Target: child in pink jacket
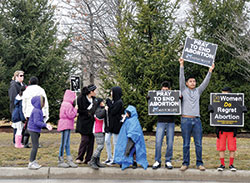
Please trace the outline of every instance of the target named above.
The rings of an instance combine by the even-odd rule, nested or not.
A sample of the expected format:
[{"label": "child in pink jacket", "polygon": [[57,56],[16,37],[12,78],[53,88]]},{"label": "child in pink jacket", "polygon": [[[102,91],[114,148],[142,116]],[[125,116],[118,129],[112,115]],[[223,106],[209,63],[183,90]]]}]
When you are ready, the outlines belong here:
[{"label": "child in pink jacket", "polygon": [[[58,123],[58,131],[61,132],[61,143],[59,151],[58,163],[58,167],[66,168],[71,167],[75,168],[78,166],[77,165],[73,163],[73,160],[70,151],[70,130],[73,130],[74,128],[74,118],[76,117],[77,113],[77,106],[75,106],[74,102],[76,98],[76,94],[72,91],[70,90],[66,90],[64,96],[63,101],[61,105],[60,112],[60,119]],[[66,151],[67,159],[67,163],[64,162],[64,148]]]},{"label": "child in pink jacket", "polygon": [[96,140],[97,145],[96,149],[91,158],[90,162],[88,163],[91,168],[96,169],[103,168],[106,166],[100,163],[100,156],[102,151],[104,147],[105,135],[105,127],[107,124],[107,120],[105,106],[103,99],[99,98],[96,98],[97,102],[97,107],[94,115],[95,119],[95,120],[93,128],[93,133],[95,137],[95,142]]}]

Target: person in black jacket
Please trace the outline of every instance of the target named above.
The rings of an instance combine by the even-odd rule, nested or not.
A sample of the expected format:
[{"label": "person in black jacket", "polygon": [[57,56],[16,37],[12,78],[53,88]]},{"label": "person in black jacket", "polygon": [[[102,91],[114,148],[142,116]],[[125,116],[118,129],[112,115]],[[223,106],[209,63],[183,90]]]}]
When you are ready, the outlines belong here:
[{"label": "person in black jacket", "polygon": [[[10,113],[12,116],[12,113],[14,109],[14,102],[16,97],[19,93],[22,86],[26,86],[24,82],[23,83],[24,79],[24,72],[19,70],[14,72],[14,76],[12,77],[12,81],[10,82],[10,86],[8,90],[9,99],[10,101]],[[13,135],[13,142],[15,145],[15,140],[16,130],[18,129],[14,128]]]},{"label": "person in black jacket", "polygon": [[107,125],[105,128],[105,132],[106,132],[105,136],[105,140],[107,155],[107,160],[103,163],[110,165],[114,164],[113,161],[113,159],[111,147],[111,136],[113,136],[113,147],[114,145],[113,151],[115,148],[115,147],[120,129],[122,124],[120,121],[121,121],[121,116],[124,112],[124,108],[122,98],[121,100],[122,94],[122,89],[118,86],[111,88],[111,94],[112,100],[108,99],[106,99],[106,103],[108,111],[108,120]]},{"label": "person in black jacket", "polygon": [[[77,98],[78,112],[79,114],[77,119],[76,132],[77,132],[81,134],[81,141],[78,152],[78,156],[76,159],[76,163],[80,164],[81,163],[87,164],[91,159],[92,153],[93,155],[94,140],[94,136],[92,132],[93,128],[94,120],[94,115],[96,108],[97,101],[96,100],[95,95],[96,97],[95,89],[98,88],[94,85],[92,84],[85,87],[83,88],[81,93],[79,97]],[[85,160],[83,161],[85,153],[86,153]]]}]

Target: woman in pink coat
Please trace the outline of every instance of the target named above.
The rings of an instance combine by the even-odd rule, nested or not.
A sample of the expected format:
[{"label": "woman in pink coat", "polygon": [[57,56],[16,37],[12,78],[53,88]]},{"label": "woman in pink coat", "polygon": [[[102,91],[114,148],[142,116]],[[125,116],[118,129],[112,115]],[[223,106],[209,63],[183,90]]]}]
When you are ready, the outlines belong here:
[{"label": "woman in pink coat", "polygon": [[[58,131],[61,132],[61,143],[59,151],[58,163],[58,167],[66,168],[71,167],[75,168],[78,166],[77,165],[73,163],[73,160],[70,151],[70,130],[73,130],[74,128],[74,118],[76,117],[77,113],[77,106],[75,106],[74,102],[76,98],[76,94],[72,91],[68,90],[66,90],[64,96],[63,101],[61,105],[60,112],[60,119],[58,123]],[[64,149],[66,150],[67,160],[67,161],[65,164],[64,159]]]}]

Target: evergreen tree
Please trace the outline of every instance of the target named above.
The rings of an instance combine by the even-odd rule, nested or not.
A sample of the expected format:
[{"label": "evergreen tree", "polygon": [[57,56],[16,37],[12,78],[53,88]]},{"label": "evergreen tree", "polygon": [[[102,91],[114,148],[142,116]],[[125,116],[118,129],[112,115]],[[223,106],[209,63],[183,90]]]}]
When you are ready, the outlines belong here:
[{"label": "evergreen tree", "polygon": [[[231,22],[237,22],[237,16],[235,16],[235,12],[237,12],[237,15],[242,15],[244,11],[246,1],[225,0],[221,1],[212,0],[191,0],[192,5],[192,9],[190,18],[189,25],[193,33],[193,37],[199,39],[217,44],[218,46],[215,62],[215,69],[212,75],[209,85],[202,95],[201,100],[201,114],[204,132],[214,132],[214,128],[209,125],[209,115],[207,111],[207,107],[210,101],[210,93],[220,93],[222,88],[226,86],[231,87],[234,93],[245,93],[245,105],[249,107],[250,101],[249,97],[250,91],[250,87],[249,83],[247,79],[240,74],[244,72],[241,66],[237,64],[241,61],[237,57],[230,54],[235,51],[226,45],[217,38],[216,35],[218,32],[237,31]],[[189,63],[185,63],[185,73],[191,73],[196,76],[197,84],[200,84],[206,75],[208,68],[194,64]],[[248,130],[250,129],[249,116],[250,118],[250,110],[245,116],[245,129]],[[241,36],[241,32],[239,32],[239,37]],[[228,21],[229,16],[231,21]]]},{"label": "evergreen tree", "polygon": [[171,81],[173,89],[178,89],[178,72],[179,68],[178,57],[178,53],[180,50],[180,44],[184,39],[184,31],[176,24],[174,14],[179,7],[179,1],[173,2],[166,0],[135,0],[137,12],[133,15],[126,12],[123,12],[118,26],[120,31],[119,34],[119,41],[111,47],[113,55],[109,58],[110,64],[110,72],[102,77],[104,84],[104,89],[108,89],[115,85],[119,85],[123,90],[123,99],[126,105],[131,104],[136,106],[142,126],[146,128],[147,131],[151,131],[156,120],[153,116],[148,116],[147,102],[146,97],[149,90],[161,90],[161,83],[166,80]]},{"label": "evergreen tree", "polygon": [[[30,77],[33,76],[37,76],[39,80],[39,85],[45,89],[48,97],[50,110],[50,121],[55,122],[59,115],[60,102],[62,99],[64,91],[68,84],[66,82],[69,77],[69,73],[71,69],[71,63],[66,61],[65,56],[67,52],[66,49],[70,42],[66,39],[61,41],[56,37],[57,27],[53,17],[54,15],[54,8],[49,4],[48,0],[2,0],[0,3],[1,14],[0,12],[0,33],[1,37],[0,42],[0,59],[2,59],[3,64],[6,68],[5,76],[1,76],[1,82],[3,77],[4,85],[0,90],[4,92],[3,98],[8,97],[7,92],[11,78],[15,70],[23,70],[25,73],[25,83],[27,84]],[[0,104],[1,108],[8,109],[9,102],[4,104]],[[1,113],[1,118],[9,116]]]},{"label": "evergreen tree", "polygon": [[1,77],[0,82],[0,94],[1,98],[0,103],[1,108],[0,113],[0,117],[1,117],[0,119],[4,118],[4,116],[9,116],[9,107],[8,103],[9,103],[8,97],[5,97],[6,93],[9,93],[5,90],[8,89],[8,85],[5,81],[7,80],[7,76],[6,78],[5,74],[7,71],[7,70],[3,63],[1,59],[0,60],[0,79]]}]

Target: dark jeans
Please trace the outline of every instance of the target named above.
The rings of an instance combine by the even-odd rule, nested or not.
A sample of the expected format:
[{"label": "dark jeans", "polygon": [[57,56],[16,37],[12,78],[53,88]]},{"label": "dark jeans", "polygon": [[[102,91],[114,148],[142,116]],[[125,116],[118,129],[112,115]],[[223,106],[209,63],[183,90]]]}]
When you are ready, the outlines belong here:
[{"label": "dark jeans", "polygon": [[190,162],[190,141],[191,135],[193,136],[195,145],[196,159],[196,165],[197,167],[201,165],[203,165],[202,156],[202,125],[200,119],[201,118],[188,118],[182,117],[181,120],[181,128],[183,140],[183,165],[189,166]]},{"label": "dark jeans", "polygon": [[84,163],[86,163],[90,161],[91,159],[92,153],[93,155],[94,141],[94,135],[92,134],[88,134],[90,135],[81,135],[81,141],[78,152],[78,157],[75,159],[78,159],[82,161],[83,161],[85,153],[86,153],[85,159]]},{"label": "dark jeans", "polygon": [[40,133],[36,132],[29,131],[29,133],[31,137],[32,145],[32,149],[30,155],[30,162],[33,162],[36,158],[37,152],[39,145],[39,143]]}]

